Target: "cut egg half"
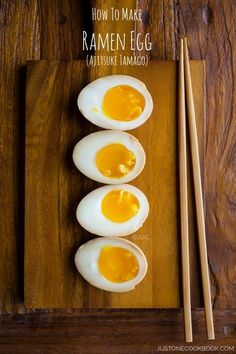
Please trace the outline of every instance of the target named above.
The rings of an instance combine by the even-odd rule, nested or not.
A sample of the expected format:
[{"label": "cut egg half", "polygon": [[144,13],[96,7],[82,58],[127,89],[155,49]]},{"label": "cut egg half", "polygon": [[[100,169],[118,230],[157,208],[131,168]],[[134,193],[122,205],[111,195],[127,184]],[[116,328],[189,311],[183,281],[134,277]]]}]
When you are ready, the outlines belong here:
[{"label": "cut egg half", "polygon": [[91,233],[100,236],[108,236],[113,237],[130,235],[140,229],[148,216],[149,210],[149,204],[147,199],[143,192],[134,186],[127,184],[120,185],[109,185],[98,188],[87,195],[80,201],[76,211],[76,217],[80,225],[85,229]]},{"label": "cut egg half", "polygon": [[130,241],[118,238],[103,237],[91,240],[79,247],[75,255],[75,262],[78,272],[91,284],[100,289],[112,292],[124,292],[133,290],[138,283],[144,278],[148,267],[146,258],[143,252],[140,248]]},{"label": "cut egg half", "polygon": [[110,75],[97,79],[86,86],[80,93],[77,101],[78,107],[84,117],[97,126],[107,129],[130,130],[135,128],[143,124],[148,119],[152,112],[153,108],[153,103],[152,98],[145,85],[143,82],[133,77],[125,75]]},{"label": "cut egg half", "polygon": [[73,153],[73,160],[77,168],[86,176],[98,182],[106,184],[115,184],[126,183],[132,180],[138,176],[144,167],[146,159],[144,149],[136,138],[130,134],[120,131],[107,130],[93,133],[85,137],[76,144]]}]

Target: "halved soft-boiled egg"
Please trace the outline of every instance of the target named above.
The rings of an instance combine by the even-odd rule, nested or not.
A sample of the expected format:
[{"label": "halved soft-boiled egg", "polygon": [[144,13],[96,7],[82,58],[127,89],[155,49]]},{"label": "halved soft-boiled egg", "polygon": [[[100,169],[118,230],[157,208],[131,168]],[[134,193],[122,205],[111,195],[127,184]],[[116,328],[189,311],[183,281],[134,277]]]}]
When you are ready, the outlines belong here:
[{"label": "halved soft-boiled egg", "polygon": [[116,292],[124,292],[132,290],[144,277],[147,271],[147,261],[143,252],[140,248],[130,241],[118,238],[103,237],[91,240],[79,247],[75,255],[75,264],[80,274],[91,284],[96,287],[107,291]]},{"label": "halved soft-boiled egg", "polygon": [[126,184],[120,185],[109,185],[98,188],[87,195],[80,201],[76,211],[76,217],[81,226],[91,233],[101,236],[125,236],[133,233],[141,228],[149,213],[149,204],[147,199],[143,192],[134,186]]},{"label": "halved soft-boiled egg", "polygon": [[153,108],[153,103],[152,98],[144,83],[133,77],[125,75],[112,75],[110,76],[102,77],[88,84],[79,94],[77,103],[80,111],[87,119],[97,126],[107,129],[129,130],[137,127],[143,124],[148,119],[152,112]]},{"label": "halved soft-boiled egg", "polygon": [[127,133],[119,131],[107,130],[109,131],[101,131],[88,135],[78,142],[75,147],[73,153],[73,159],[76,166],[84,175],[98,182],[110,184],[117,184],[129,182],[139,175],[145,164],[145,153],[139,141],[133,136]]}]

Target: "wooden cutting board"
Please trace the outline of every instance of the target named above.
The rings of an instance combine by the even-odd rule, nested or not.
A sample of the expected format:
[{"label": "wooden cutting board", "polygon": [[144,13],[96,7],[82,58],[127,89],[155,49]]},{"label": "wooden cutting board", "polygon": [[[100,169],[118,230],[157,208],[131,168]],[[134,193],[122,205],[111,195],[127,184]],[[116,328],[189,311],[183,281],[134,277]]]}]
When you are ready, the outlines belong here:
[{"label": "wooden cutting board", "polygon": [[[87,68],[84,61],[53,62],[43,61],[28,62],[27,75],[25,169],[25,301],[26,307],[45,308],[56,307],[71,308],[118,308],[179,307],[181,303],[181,283],[179,218],[177,128],[177,62],[168,61],[152,62],[146,67],[97,67]],[[77,248],[93,236],[82,229],[75,219],[76,206],[87,193],[100,185],[83,176],[75,167],[72,161],[72,151],[74,146],[82,137],[98,129],[81,115],[76,104],[77,95],[86,84],[97,77],[116,73],[132,75],[143,81],[153,96],[154,108],[151,118],[142,126],[130,132],[138,138],[146,151],[147,161],[145,168],[141,175],[131,183],[143,190],[150,202],[150,213],[148,219],[139,231],[127,238],[142,248],[148,259],[149,269],[146,277],[133,291],[126,293],[110,293],[97,289],[86,282],[76,270],[73,259]],[[192,61],[191,66],[201,158],[202,167],[203,165],[205,105],[204,94],[204,63],[200,61]],[[191,240],[191,256],[192,262],[191,273],[193,293],[199,292],[199,282],[195,258],[196,251],[195,242]],[[194,214],[190,210],[190,227],[192,238],[194,233]]]}]

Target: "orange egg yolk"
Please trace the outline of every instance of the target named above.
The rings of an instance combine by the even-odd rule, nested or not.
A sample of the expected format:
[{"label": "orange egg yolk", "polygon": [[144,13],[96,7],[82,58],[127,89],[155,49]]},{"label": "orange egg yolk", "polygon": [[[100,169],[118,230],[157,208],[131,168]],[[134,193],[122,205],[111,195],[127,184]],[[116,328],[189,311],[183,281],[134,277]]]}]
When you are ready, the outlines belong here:
[{"label": "orange egg yolk", "polygon": [[126,248],[109,246],[104,246],[101,250],[98,261],[99,272],[108,280],[115,283],[120,283],[128,281],[133,279],[137,276],[139,269],[139,264],[137,258],[134,253],[127,249]]},{"label": "orange egg yolk", "polygon": [[123,145],[118,143],[113,143],[115,144],[110,144],[106,146],[99,150],[96,156],[96,165],[99,171],[106,177],[116,178],[120,178],[132,171],[134,167],[136,162],[136,158],[133,152],[129,150]]},{"label": "orange egg yolk", "polygon": [[111,221],[118,223],[124,222],[130,219],[135,216],[138,212],[140,207],[139,201],[136,196],[129,192],[124,190],[112,190],[106,194],[102,201],[101,206],[102,212],[105,217]]},{"label": "orange egg yolk", "polygon": [[113,87],[106,92],[103,102],[103,111],[106,116],[112,119],[120,121],[131,121],[135,119],[140,116],[144,109],[145,105],[145,100],[143,95],[138,91],[132,87],[127,85],[121,85]]}]

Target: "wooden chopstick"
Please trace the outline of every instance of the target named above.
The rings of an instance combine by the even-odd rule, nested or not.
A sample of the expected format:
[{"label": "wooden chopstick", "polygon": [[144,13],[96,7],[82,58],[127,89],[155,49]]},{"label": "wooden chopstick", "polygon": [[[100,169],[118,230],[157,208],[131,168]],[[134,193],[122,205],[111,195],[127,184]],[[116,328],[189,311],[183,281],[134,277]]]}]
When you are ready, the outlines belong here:
[{"label": "wooden chopstick", "polygon": [[189,245],[188,209],[187,175],[187,159],[186,136],[186,121],[185,98],[185,89],[184,66],[183,43],[183,38],[180,41],[179,68],[178,99],[179,125],[179,167],[180,189],[180,205],[181,227],[181,241],[182,263],[182,272],[183,294],[184,319],[185,329],[185,336],[186,342],[192,342],[193,338],[192,333],[191,302],[190,279]]},{"label": "wooden chopstick", "polygon": [[203,288],[206,321],[207,329],[208,339],[215,339],[214,326],[213,320],[211,298],[210,285],[208,264],[207,251],[205,228],[205,223],[203,203],[202,190],[199,156],[198,142],[196,124],[194,104],[192,86],[190,68],[188,53],[187,43],[187,39],[185,37],[184,42],[184,65],[185,71],[186,89],[186,93],[190,138],[191,151],[193,170],[194,185],[196,205],[198,232],[200,255],[201,269]]}]

